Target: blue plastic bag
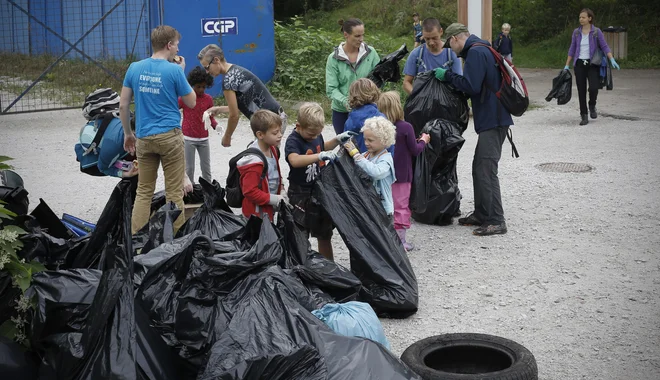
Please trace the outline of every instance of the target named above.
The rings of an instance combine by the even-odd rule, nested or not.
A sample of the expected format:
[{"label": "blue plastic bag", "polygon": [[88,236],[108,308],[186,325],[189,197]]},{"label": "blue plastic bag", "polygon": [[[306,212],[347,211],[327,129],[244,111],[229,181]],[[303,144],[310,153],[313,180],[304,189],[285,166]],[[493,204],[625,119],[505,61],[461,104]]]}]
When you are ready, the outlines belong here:
[{"label": "blue plastic bag", "polygon": [[368,338],[381,344],[389,350],[390,346],[380,322],[372,307],[367,303],[355,301],[351,301],[341,304],[327,304],[320,309],[312,311],[312,314],[321,320],[335,332],[341,335],[347,336]]}]

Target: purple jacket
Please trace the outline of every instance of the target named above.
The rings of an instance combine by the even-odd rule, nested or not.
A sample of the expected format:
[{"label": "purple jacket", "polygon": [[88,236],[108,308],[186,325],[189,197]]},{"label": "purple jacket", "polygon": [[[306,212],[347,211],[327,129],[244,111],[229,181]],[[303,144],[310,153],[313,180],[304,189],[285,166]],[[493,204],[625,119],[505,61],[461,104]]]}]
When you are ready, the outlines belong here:
[{"label": "purple jacket", "polygon": [[[590,37],[589,41],[590,59],[593,57],[596,51],[596,47],[599,46],[605,56],[612,51],[611,50],[605,40],[603,33],[600,29],[591,25]],[[580,45],[582,34],[581,30],[583,28],[580,26],[574,30],[572,37],[572,41],[570,47],[568,51],[568,56],[573,57],[573,63],[574,67],[579,55]]]},{"label": "purple jacket", "polygon": [[423,150],[426,144],[424,141],[417,141],[414,130],[411,124],[401,120],[400,120],[395,123],[396,129],[396,138],[394,154],[393,158],[394,162],[395,174],[397,183],[409,183],[413,181],[412,164],[412,157],[418,156]]}]

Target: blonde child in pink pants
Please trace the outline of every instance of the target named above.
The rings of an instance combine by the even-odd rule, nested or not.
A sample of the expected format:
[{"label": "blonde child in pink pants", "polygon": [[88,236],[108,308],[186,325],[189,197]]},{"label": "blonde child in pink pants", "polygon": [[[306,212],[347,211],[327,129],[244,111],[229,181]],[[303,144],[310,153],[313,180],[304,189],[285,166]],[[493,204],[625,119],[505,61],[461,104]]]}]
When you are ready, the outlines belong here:
[{"label": "blonde child in pink pants", "polygon": [[394,206],[394,227],[406,251],[414,250],[414,245],[406,240],[406,232],[410,227],[410,216],[409,201],[413,176],[412,160],[423,151],[430,138],[429,134],[423,134],[417,140],[412,125],[403,120],[404,114],[399,93],[395,91],[390,91],[381,94],[377,103],[378,109],[396,126],[396,139],[393,159],[395,168],[396,180],[392,187]]}]

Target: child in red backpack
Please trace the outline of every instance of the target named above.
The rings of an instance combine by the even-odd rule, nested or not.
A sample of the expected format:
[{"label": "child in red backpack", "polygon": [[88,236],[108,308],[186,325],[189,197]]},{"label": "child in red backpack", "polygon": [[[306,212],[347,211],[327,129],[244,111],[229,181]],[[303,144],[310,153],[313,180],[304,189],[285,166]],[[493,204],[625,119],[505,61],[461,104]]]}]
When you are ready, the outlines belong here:
[{"label": "child in red backpack", "polygon": [[[199,154],[202,176],[208,183],[212,182],[210,163],[209,132],[203,120],[203,113],[213,106],[213,98],[209,95],[205,93],[205,90],[213,85],[213,77],[198,66],[189,73],[187,78],[189,83],[193,88],[196,94],[196,106],[192,108],[187,107],[180,97],[178,101],[179,108],[183,110],[182,132],[184,137],[185,171],[190,181],[195,181],[194,175],[195,167],[195,152]],[[216,121],[211,115],[210,120],[210,125],[214,130],[217,125]]]},{"label": "child in red backpack", "polygon": [[283,191],[282,178],[278,160],[277,148],[280,144],[282,137],[282,120],[280,116],[271,111],[262,109],[255,112],[250,119],[250,125],[256,140],[248,147],[252,149],[259,149],[266,158],[268,167],[267,175],[262,179],[262,174],[264,167],[264,161],[257,155],[246,155],[238,161],[237,168],[240,174],[240,185],[244,198],[242,204],[242,214],[246,217],[253,215],[261,217],[267,214],[270,220],[273,221],[274,213],[282,200],[286,200]]}]

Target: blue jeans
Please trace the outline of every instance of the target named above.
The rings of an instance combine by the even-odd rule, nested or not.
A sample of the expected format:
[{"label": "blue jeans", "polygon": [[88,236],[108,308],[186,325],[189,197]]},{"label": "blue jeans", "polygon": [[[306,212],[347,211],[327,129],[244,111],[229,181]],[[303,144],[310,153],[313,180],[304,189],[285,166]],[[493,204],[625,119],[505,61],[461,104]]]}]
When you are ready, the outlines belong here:
[{"label": "blue jeans", "polygon": [[333,110],[332,113],[332,123],[336,134],[339,134],[343,132],[345,124],[348,118],[349,113],[345,112],[340,112]]}]

